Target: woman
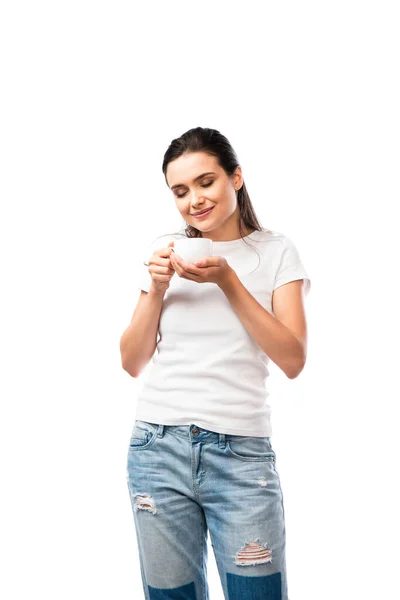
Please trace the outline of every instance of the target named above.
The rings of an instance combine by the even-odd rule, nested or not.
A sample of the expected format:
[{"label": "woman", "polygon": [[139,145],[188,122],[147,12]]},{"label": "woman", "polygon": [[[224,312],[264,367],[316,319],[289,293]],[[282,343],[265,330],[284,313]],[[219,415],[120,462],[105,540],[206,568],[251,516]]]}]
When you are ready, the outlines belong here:
[{"label": "woman", "polygon": [[[291,379],[298,377],[306,361],[307,335],[304,299],[311,285],[294,243],[283,234],[262,228],[257,219],[244,182],[238,159],[228,140],[217,130],[197,127],[172,141],[164,157],[163,174],[186,225],[183,236],[210,238],[213,242],[213,255],[195,264],[186,263],[172,251],[176,234],[168,234],[153,245],[153,252],[143,268],[140,297],[130,324],[121,337],[122,368],[136,378],[152,358],[153,365],[140,393],[127,459],[127,480],[133,511],[145,598],[208,599],[207,566],[207,535],[209,530],[225,598],[288,599],[285,551],[285,527],[283,497],[271,442],[270,409],[265,386],[270,359]],[[196,213],[210,210],[200,219]]]}]

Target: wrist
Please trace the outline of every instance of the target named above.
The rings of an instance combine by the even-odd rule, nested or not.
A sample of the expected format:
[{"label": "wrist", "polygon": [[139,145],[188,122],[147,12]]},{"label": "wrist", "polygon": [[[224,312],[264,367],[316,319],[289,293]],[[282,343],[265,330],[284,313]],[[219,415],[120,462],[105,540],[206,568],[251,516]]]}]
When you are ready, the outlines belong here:
[{"label": "wrist", "polygon": [[225,292],[226,291],[228,291],[234,287],[238,281],[239,281],[236,273],[234,269],[230,267],[228,272],[225,278],[218,284],[221,290]]},{"label": "wrist", "polygon": [[154,297],[158,297],[163,298],[169,286],[167,287],[158,287],[153,282],[150,286],[149,290],[149,294]]}]

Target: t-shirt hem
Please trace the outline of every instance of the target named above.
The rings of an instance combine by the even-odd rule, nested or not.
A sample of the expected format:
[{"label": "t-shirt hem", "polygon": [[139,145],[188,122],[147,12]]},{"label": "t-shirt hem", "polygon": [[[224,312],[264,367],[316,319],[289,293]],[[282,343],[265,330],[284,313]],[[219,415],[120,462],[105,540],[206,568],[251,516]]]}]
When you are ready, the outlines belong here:
[{"label": "t-shirt hem", "polygon": [[294,274],[283,277],[279,280],[275,281],[273,289],[274,290],[278,288],[287,283],[298,280],[303,279],[305,280],[304,287],[304,292],[307,297],[307,295],[311,288],[311,281],[310,279],[307,275],[303,274]]},{"label": "t-shirt hem", "polygon": [[156,418],[150,415],[146,415],[138,412],[135,416],[135,420],[142,420],[151,423],[175,426],[190,425],[194,424],[210,431],[231,435],[236,435],[260,437],[272,437],[272,430],[270,426],[265,431],[259,431],[249,430],[227,426],[217,426],[211,423],[207,423],[204,419],[194,419],[190,421],[186,419],[170,419]]}]

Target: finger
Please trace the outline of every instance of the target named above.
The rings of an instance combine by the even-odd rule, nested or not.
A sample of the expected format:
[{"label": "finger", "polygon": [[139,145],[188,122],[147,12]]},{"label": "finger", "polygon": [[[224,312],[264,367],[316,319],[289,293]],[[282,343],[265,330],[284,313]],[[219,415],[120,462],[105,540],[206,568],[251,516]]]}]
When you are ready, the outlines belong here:
[{"label": "finger", "polygon": [[181,273],[181,268],[176,260],[175,255],[173,258],[171,255],[171,263],[174,270],[179,274]]}]

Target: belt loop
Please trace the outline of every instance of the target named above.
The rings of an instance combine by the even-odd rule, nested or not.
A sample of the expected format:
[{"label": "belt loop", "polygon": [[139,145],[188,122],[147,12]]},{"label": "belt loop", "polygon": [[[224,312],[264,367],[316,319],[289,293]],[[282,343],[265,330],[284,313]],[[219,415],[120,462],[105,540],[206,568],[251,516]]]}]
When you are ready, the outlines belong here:
[{"label": "belt loop", "polygon": [[226,442],[226,435],[223,433],[219,433],[219,447],[223,449],[225,448]]},{"label": "belt loop", "polygon": [[162,424],[158,424],[158,430],[157,435],[162,438],[164,434],[164,427],[166,427]]}]

